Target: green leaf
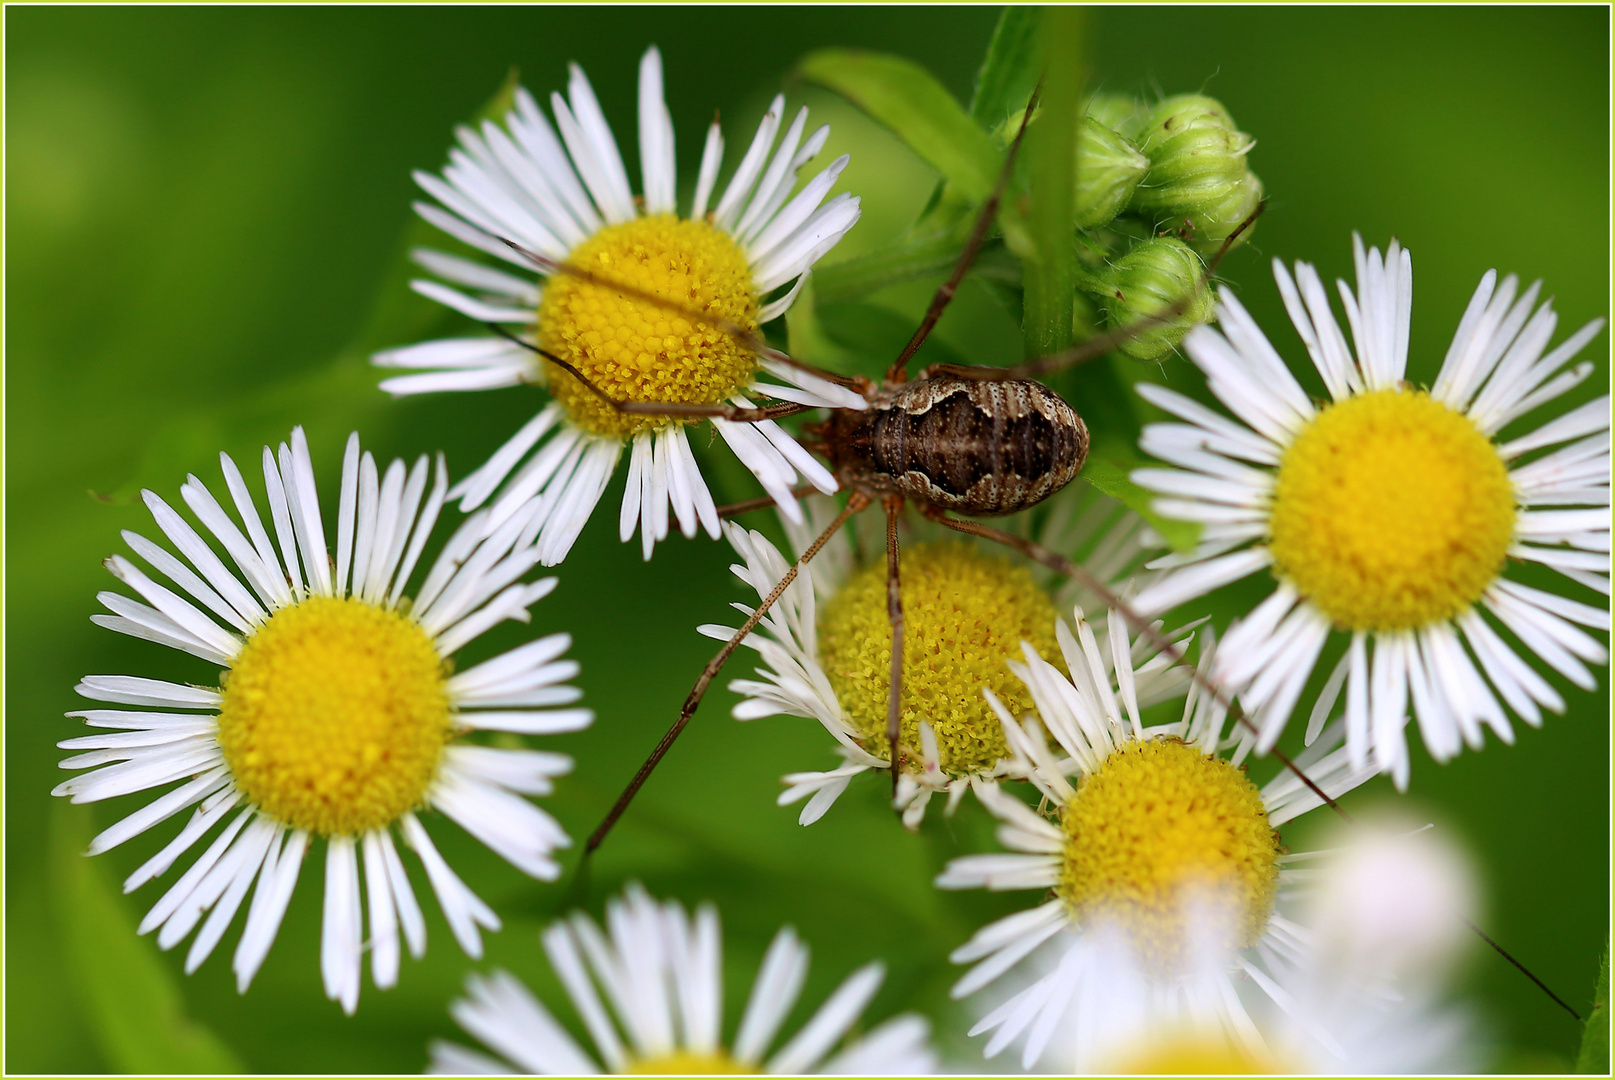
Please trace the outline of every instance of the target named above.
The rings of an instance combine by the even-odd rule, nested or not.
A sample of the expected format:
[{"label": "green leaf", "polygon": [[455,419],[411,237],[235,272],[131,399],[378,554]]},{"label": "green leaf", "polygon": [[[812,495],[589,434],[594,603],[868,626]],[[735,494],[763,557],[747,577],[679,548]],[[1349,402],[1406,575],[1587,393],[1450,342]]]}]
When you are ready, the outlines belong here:
[{"label": "green leaf", "polygon": [[1036,82],[1037,62],[1037,32],[1040,10],[1034,7],[1013,6],[1004,8],[976,78],[970,116],[990,131],[1026,103]]},{"label": "green leaf", "polygon": [[1026,215],[1025,288],[1023,331],[1026,355],[1036,358],[1068,347],[1073,339],[1073,296],[1075,289],[1076,251],[1073,239],[1074,215],[1075,151],[1080,89],[1079,57],[1083,38],[1080,10],[1068,7],[1041,8],[1037,37],[1041,55],[1042,85],[1037,123],[1026,130],[1024,148],[1030,185],[1030,205]]},{"label": "green leaf", "polygon": [[985,131],[970,118],[942,85],[924,69],[910,60],[891,55],[852,49],[826,49],[809,54],[797,68],[803,77],[842,95],[895,134],[974,204],[986,201],[995,184],[1003,157]]},{"label": "green leaf", "polygon": [[181,992],[151,939],[137,937],[135,922],[110,879],[106,862],[83,855],[90,837],[90,817],[87,810],[58,799],[52,813],[50,873],[70,975],[84,1007],[85,1017],[101,1052],[116,1072],[162,1074],[195,1073],[229,1074],[244,1072],[243,1064],[213,1032],[185,1015]]},{"label": "green leaf", "polygon": [[1608,1010],[1609,986],[1609,948],[1607,943],[1595,989],[1593,1009],[1586,1020],[1575,1071],[1580,1074],[1594,1074],[1609,1075],[1611,1070],[1610,1037]]},{"label": "green leaf", "polygon": [[1198,543],[1201,527],[1198,523],[1173,520],[1159,515],[1153,508],[1154,495],[1131,480],[1127,466],[1112,459],[1089,456],[1081,474],[1093,487],[1114,498],[1142,516],[1165,542],[1178,552],[1188,552]]},{"label": "green leaf", "polygon": [[963,229],[957,229],[944,234],[930,234],[923,236],[907,236],[884,248],[842,261],[815,271],[814,285],[822,302],[833,303],[861,299],[887,286],[943,273],[952,268],[958,258],[964,242]]},{"label": "green leaf", "polygon": [[845,373],[857,371],[857,354],[834,341],[822,326],[818,316],[815,271],[810,271],[799,295],[785,315],[788,346],[791,355],[798,360]]}]

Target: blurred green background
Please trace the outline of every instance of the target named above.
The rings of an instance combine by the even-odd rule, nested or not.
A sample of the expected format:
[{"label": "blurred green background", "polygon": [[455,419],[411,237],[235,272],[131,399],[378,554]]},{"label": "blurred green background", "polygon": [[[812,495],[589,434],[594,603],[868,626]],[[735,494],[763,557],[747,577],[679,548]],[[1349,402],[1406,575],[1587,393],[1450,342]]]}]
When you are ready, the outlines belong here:
[{"label": "blurred green background", "polygon": [[[17,1073],[216,1068],[285,1072],[418,1071],[428,1036],[453,1033],[445,1008],[470,966],[429,901],[430,951],[386,994],[367,986],[354,1020],[323,998],[317,968],[320,868],[311,862],[268,963],[244,997],[228,971],[234,931],[194,977],[131,928],[165,885],[122,898],[114,885],[174,831],[173,822],[95,861],[73,854],[88,835],[146,799],[73,809],[48,798],[79,675],[119,672],[211,681],[200,664],[90,625],[121,527],[152,531],[136,492],[149,485],[171,500],[188,470],[218,486],[217,450],[254,461],[259,445],[305,423],[324,482],[335,481],[343,436],[355,426],[379,456],[443,448],[457,474],[481,462],[537,405],[530,389],[387,402],[362,359],[368,350],[464,326],[402,287],[411,169],[440,166],[454,125],[485,102],[513,63],[542,100],[574,59],[585,65],[634,170],[634,75],[641,50],[659,43],[686,172],[714,108],[736,147],[799,55],[823,45],[855,45],[912,56],[966,101],[996,8],[10,8],[7,12],[7,174],[6,1069]],[[1103,8],[1088,21],[1092,78],[1107,88],[1152,95],[1206,89],[1259,141],[1250,159],[1273,197],[1266,219],[1222,271],[1291,360],[1304,362],[1265,265],[1272,255],[1313,260],[1327,279],[1350,272],[1350,230],[1379,245],[1398,235],[1416,256],[1413,376],[1431,379],[1475,282],[1490,266],[1545,280],[1567,331],[1606,311],[1609,297],[1609,12],[1595,8],[1281,9]],[[587,905],[634,876],[659,894],[720,903],[726,930],[731,1027],[759,955],[779,923],[794,922],[815,950],[807,1001],[877,954],[892,968],[871,1019],[913,1006],[931,1013],[959,1054],[973,1054],[945,994],[957,973],[943,958],[986,919],[1024,905],[1025,897],[938,893],[928,882],[948,856],[989,846],[989,829],[973,809],[907,836],[881,807],[877,781],[858,785],[813,829],[772,804],[783,772],[828,766],[830,740],[805,719],[734,724],[717,689],[596,863]],[[1411,798],[1475,853],[1491,895],[1486,928],[1579,1009],[1587,1006],[1609,915],[1608,701],[1560,683],[1571,712],[1443,767],[1416,759]],[[614,536],[620,476],[527,631],[510,625],[478,646],[483,655],[534,632],[572,631],[594,729],[544,744],[576,755],[577,770],[545,804],[576,838],[587,833],[666,724],[713,646],[693,631],[740,599],[724,545],[672,538],[648,565]],[[934,181],[928,169],[880,129],[828,93],[792,86],[836,131],[823,159],[851,150],[843,185],[864,195],[865,218],[836,255],[870,249],[909,225]],[[480,967],[507,965],[547,997],[555,992],[535,932],[563,900],[562,887],[535,885],[452,827],[433,827],[452,864],[507,920]],[[1579,1027],[1510,967],[1477,954],[1467,977],[1507,1069],[1567,1068]],[[933,282],[822,310],[825,323],[883,367],[894,325],[906,337]],[[984,292],[968,284],[938,341],[981,363],[1013,360],[1017,329]],[[1585,354],[1602,365],[1575,401],[1608,383],[1606,333]],[[1199,380],[1173,359],[1156,376],[1184,388]],[[1387,797],[1378,783],[1350,801]]]}]

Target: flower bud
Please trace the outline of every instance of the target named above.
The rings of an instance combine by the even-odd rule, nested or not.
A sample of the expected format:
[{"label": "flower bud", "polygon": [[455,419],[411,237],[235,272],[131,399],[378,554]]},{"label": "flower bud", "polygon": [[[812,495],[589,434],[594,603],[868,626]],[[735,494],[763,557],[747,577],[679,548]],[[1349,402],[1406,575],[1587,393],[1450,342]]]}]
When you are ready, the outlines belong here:
[{"label": "flower bud", "polygon": [[1151,111],[1142,101],[1129,95],[1100,93],[1089,98],[1084,105],[1086,114],[1104,126],[1136,142],[1143,132]]},{"label": "flower bud", "polygon": [[1149,160],[1130,140],[1091,117],[1085,116],[1078,121],[1076,149],[1074,216],[1078,229],[1096,228],[1107,223],[1128,206],[1150,166]]},{"label": "flower bud", "polygon": [[1138,143],[1151,162],[1149,173],[1134,195],[1131,208],[1184,237],[1202,251],[1214,250],[1255,212],[1263,193],[1261,182],[1248,167],[1246,157],[1255,140],[1238,129],[1219,101],[1203,95],[1181,95],[1164,100],[1150,115]]},{"label": "flower bud", "polygon": [[1125,327],[1162,315],[1177,306],[1183,307],[1170,318],[1146,324],[1117,348],[1126,355],[1142,361],[1156,361],[1174,350],[1193,326],[1208,321],[1213,315],[1213,301],[1203,262],[1193,249],[1175,238],[1161,237],[1143,241],[1084,284],[1095,294],[1113,328]]},{"label": "flower bud", "polygon": [[[1080,229],[1096,228],[1109,222],[1128,205],[1150,166],[1150,162],[1131,140],[1088,116],[1078,119],[1075,144],[1074,197],[1074,225]],[[999,130],[1000,141],[1007,146],[1019,130],[1024,111],[1011,116]],[[1033,112],[1033,124],[1038,120],[1040,114]]]}]

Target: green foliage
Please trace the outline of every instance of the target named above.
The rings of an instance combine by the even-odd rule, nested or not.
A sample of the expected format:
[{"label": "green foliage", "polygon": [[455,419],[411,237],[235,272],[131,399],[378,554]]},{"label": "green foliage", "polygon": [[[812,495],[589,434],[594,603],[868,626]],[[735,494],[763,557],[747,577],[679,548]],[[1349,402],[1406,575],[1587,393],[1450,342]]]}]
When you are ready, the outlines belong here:
[{"label": "green foliage", "polygon": [[1155,496],[1132,481],[1128,475],[1129,469],[1112,459],[1090,455],[1080,475],[1096,489],[1116,499],[1145,518],[1156,532],[1175,550],[1181,552],[1191,551],[1198,541],[1201,530],[1200,524],[1163,518],[1153,510],[1152,505]]},{"label": "green foliage", "polygon": [[[990,132],[1014,110],[1023,107],[1036,81],[1036,29],[1041,16],[1038,8],[1010,6],[1003,11],[976,77],[968,125],[951,97],[924,71],[914,71],[911,62],[884,57],[887,65],[926,90],[908,95],[927,99],[934,114],[921,131],[904,133],[887,118],[893,112],[869,114],[887,125],[944,176],[918,222],[894,242],[871,253],[836,260],[815,272],[819,300],[830,303],[860,298],[887,286],[946,273],[956,262],[975,220],[973,200],[960,192],[978,191],[977,200],[996,182],[1001,162],[989,141],[979,141],[977,129]],[[946,136],[949,131],[973,148],[970,174],[964,184],[915,144],[933,130]],[[847,66],[834,54],[808,58],[837,72],[826,84],[864,107],[864,99],[842,88],[848,83]],[[979,275],[991,254],[991,244],[971,271]],[[1018,310],[1020,281],[1016,267],[1012,301]]]},{"label": "green foliage", "polygon": [[810,271],[809,279],[802,289],[796,301],[785,315],[789,353],[798,360],[845,373],[857,372],[857,356],[834,340],[820,323],[815,281]]},{"label": "green foliage", "polygon": [[926,69],[904,58],[852,49],[827,49],[808,54],[797,67],[801,75],[844,96],[887,127],[971,201],[979,203],[989,195],[997,179],[1002,157],[985,133]]},{"label": "green foliage", "polygon": [[1021,108],[1028,99],[1037,81],[1037,32],[1042,13],[1038,7],[1008,6],[1002,12],[977,75],[970,113],[978,123],[990,129],[1004,121],[1012,111]]},{"label": "green foliage", "polygon": [[1072,240],[1077,126],[1081,80],[1082,21],[1079,9],[1072,7],[1042,8],[1039,38],[1042,77],[1038,123],[1030,125],[1025,137],[1026,170],[1029,178],[1030,207],[1026,215],[1023,256],[1025,288],[1023,322],[1025,354],[1034,357],[1061,351],[1073,342],[1073,294],[1075,286],[1076,254]]},{"label": "green foliage", "polygon": [[954,226],[939,232],[907,235],[896,243],[869,254],[843,260],[815,272],[814,284],[820,301],[827,303],[858,299],[895,284],[944,274],[956,263],[968,229],[968,219],[960,214]]},{"label": "green foliage", "polygon": [[1609,1075],[1611,1068],[1610,1041],[1610,1029],[1608,1009],[1609,997],[1609,948],[1606,944],[1595,989],[1592,1011],[1585,1020],[1583,1035],[1576,1063],[1575,1071],[1580,1074],[1592,1074]]},{"label": "green foliage", "polygon": [[108,863],[83,855],[91,835],[89,814],[82,808],[60,801],[53,807],[50,872],[71,975],[100,1050],[116,1071],[147,1074],[238,1073],[244,1070],[230,1048],[208,1028],[185,1015],[183,1000],[174,976],[149,939],[135,936],[136,923],[112,882]]}]

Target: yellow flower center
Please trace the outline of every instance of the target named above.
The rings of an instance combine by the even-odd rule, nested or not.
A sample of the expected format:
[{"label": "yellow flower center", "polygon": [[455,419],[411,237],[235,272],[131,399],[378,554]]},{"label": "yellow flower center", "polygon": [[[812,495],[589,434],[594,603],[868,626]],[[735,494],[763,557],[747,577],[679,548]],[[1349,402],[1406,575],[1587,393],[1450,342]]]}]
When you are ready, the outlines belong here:
[{"label": "yellow flower center", "polygon": [[[926,720],[936,735],[942,770],[955,776],[985,771],[1009,754],[1000,723],[983,698],[982,687],[990,688],[1015,716],[1031,708],[1030,695],[1005,662],[1022,659],[1021,641],[1030,641],[1044,657],[1059,657],[1053,604],[1023,566],[985,555],[965,543],[922,544],[903,550],[900,579],[905,631],[900,737],[910,772],[922,769],[918,723]],[[842,707],[870,753],[885,757],[892,636],[887,611],[885,560],[859,570],[825,606],[819,618],[819,656]]]},{"label": "yellow flower center", "polygon": [[[614,400],[709,405],[724,401],[748,384],[757,366],[753,355],[720,326],[692,319],[674,309],[569,275],[559,274],[549,279],[536,317],[540,346],[571,364]],[[603,228],[572,251],[567,261],[603,281],[617,282],[752,331],[760,309],[747,257],[734,238],[708,223],[658,214]],[[619,413],[559,366],[547,364],[550,390],[575,424],[592,432],[622,437],[675,422],[663,417]]]},{"label": "yellow flower center", "polygon": [[1327,407],[1302,430],[1282,457],[1272,506],[1269,543],[1277,571],[1344,630],[1408,630],[1450,618],[1474,604],[1502,569],[1514,534],[1517,505],[1507,469],[1490,440],[1466,417],[1420,391],[1390,389],[1360,394]]},{"label": "yellow flower center", "polygon": [[[1270,829],[1260,794],[1242,770],[1175,738],[1128,742],[1113,752],[1097,771],[1081,780],[1076,795],[1061,809],[1060,818],[1066,841],[1058,892],[1081,924],[1108,922],[1127,933],[1140,957],[1153,970],[1177,970],[1192,941],[1184,917],[1198,914],[1224,918],[1238,948],[1251,945],[1260,935],[1272,910],[1277,886],[1277,858],[1282,850],[1277,834]],[[1199,900],[1216,906],[1203,912],[1192,906]]]},{"label": "yellow flower center", "polygon": [[663,1054],[632,1061],[625,1070],[627,1074],[662,1075],[740,1075],[754,1073],[756,1070],[737,1061],[724,1050],[720,1048],[710,1052],[696,1052],[682,1049]]},{"label": "yellow flower center", "polygon": [[1128,1075],[1258,1075],[1299,1071],[1279,1067],[1235,1045],[1220,1033],[1186,1033],[1154,1035],[1147,1044],[1137,1046],[1119,1058],[1114,1068],[1105,1070]]},{"label": "yellow flower center", "polygon": [[326,836],[359,834],[385,825],[421,803],[454,730],[446,686],[447,667],[424,630],[402,615],[355,599],[313,597],[276,612],[249,637],[225,678],[218,737],[235,783],[249,801],[280,822]]}]

